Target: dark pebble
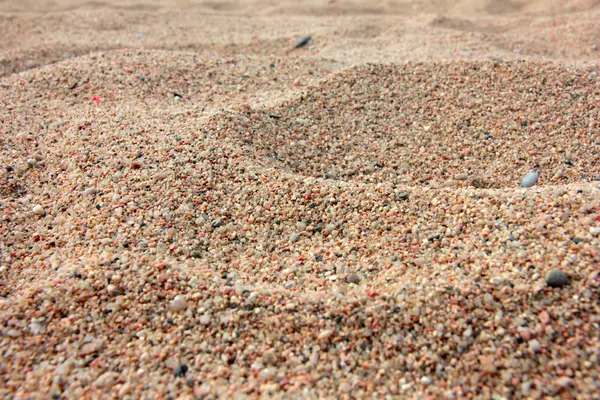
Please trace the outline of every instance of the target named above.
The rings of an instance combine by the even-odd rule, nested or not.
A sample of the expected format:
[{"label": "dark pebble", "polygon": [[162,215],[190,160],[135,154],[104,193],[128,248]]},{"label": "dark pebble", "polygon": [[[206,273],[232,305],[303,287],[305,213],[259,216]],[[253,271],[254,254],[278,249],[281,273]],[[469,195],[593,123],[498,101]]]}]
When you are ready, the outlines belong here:
[{"label": "dark pebble", "polygon": [[177,377],[184,377],[188,370],[188,366],[185,364],[180,364],[173,370],[173,374]]},{"label": "dark pebble", "polygon": [[11,172],[15,170],[14,169],[12,166],[9,165],[5,167],[7,172]]},{"label": "dark pebble", "polygon": [[190,254],[190,257],[195,258],[202,258],[202,252],[199,250],[192,250]]},{"label": "dark pebble", "polygon": [[569,279],[564,272],[558,269],[551,269],[546,275],[545,279],[548,286],[553,287],[561,287],[569,283]]},{"label": "dark pebble", "polygon": [[405,200],[409,198],[409,193],[405,191],[403,191],[398,194],[398,198],[401,200]]},{"label": "dark pebble", "polygon": [[294,48],[299,48],[306,45],[311,39],[312,37],[309,35],[303,35],[303,36],[299,38],[297,42],[295,44]]},{"label": "dark pebble", "polygon": [[346,278],[346,282],[350,284],[351,283],[356,284],[360,281],[360,277],[356,274],[349,274]]}]

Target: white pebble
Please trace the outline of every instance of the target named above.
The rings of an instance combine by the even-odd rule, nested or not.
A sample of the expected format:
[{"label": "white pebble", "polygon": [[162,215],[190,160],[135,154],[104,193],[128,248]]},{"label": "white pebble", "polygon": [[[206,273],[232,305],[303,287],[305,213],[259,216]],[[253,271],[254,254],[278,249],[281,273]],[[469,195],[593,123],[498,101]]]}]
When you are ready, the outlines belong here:
[{"label": "white pebble", "polygon": [[97,193],[97,189],[93,188],[86,188],[83,193],[88,196],[95,196]]},{"label": "white pebble", "polygon": [[44,329],[40,322],[37,321],[33,319],[32,320],[29,326],[31,333],[35,335],[41,333]]},{"label": "white pebble", "polygon": [[188,305],[184,297],[180,295],[177,295],[171,302],[169,306],[169,310],[175,312],[180,312],[186,310]]},{"label": "white pebble", "polygon": [[33,207],[33,211],[36,215],[43,216],[47,213],[46,212],[42,206],[38,204]]},{"label": "white pebble", "polygon": [[413,383],[406,383],[401,385],[401,391],[403,391],[403,392],[408,390],[409,389],[413,386]]},{"label": "white pebble", "polygon": [[211,316],[209,314],[205,314],[200,317],[200,323],[203,325],[207,325],[209,324],[211,320]]},{"label": "white pebble", "polygon": [[318,340],[321,341],[325,341],[332,337],[334,333],[334,331],[333,329],[329,329],[321,332],[318,336]]},{"label": "white pebble", "polygon": [[264,369],[260,371],[258,375],[258,379],[261,381],[266,381],[270,380],[275,377],[277,373],[277,369],[270,367]]},{"label": "white pebble", "polygon": [[497,277],[492,277],[489,282],[493,285],[495,286],[499,286],[504,285],[506,281],[504,278],[496,276]]},{"label": "white pebble", "polygon": [[541,345],[539,341],[535,339],[529,341],[529,345],[530,349],[534,352],[538,352],[541,348]]},{"label": "white pebble", "polygon": [[533,171],[529,172],[524,175],[520,182],[520,186],[528,188],[533,186],[537,183],[538,179],[539,176],[537,172]]}]

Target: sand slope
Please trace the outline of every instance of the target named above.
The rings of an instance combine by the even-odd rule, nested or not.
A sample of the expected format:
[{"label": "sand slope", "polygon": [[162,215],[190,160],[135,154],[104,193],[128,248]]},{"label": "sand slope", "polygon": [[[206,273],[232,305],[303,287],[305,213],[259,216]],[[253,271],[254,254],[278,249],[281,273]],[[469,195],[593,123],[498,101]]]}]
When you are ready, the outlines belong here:
[{"label": "sand slope", "polygon": [[[197,1],[56,2],[0,1],[0,350],[0,393],[7,398],[427,398],[593,398],[598,393],[600,249],[600,84],[598,78],[599,3],[592,1],[411,2],[399,1],[219,2]],[[552,288],[544,278],[552,267],[564,271],[570,283]],[[519,187],[519,179],[531,169],[539,172],[539,182],[529,189]],[[314,37],[305,48],[291,50],[296,39],[307,32]]]}]

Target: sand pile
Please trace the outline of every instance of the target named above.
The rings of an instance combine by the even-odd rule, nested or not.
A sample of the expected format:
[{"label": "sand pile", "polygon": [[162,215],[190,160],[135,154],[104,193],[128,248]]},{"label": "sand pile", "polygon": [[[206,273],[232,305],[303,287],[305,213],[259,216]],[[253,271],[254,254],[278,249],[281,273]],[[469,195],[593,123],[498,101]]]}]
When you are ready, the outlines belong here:
[{"label": "sand pile", "polygon": [[[369,7],[353,2],[274,4],[267,2],[227,3],[219,10],[208,4],[155,2],[120,9],[114,4],[73,4],[66,1],[35,14],[21,3],[4,2],[0,7],[4,27],[0,87],[0,251],[0,393],[8,398],[385,398],[500,398],[553,396],[591,398],[598,392],[600,251],[600,86],[593,39],[600,10],[574,2],[569,10],[549,1],[481,8],[461,2],[435,9],[430,3],[383,2]],[[532,188],[519,187],[520,178],[532,170],[540,177]],[[306,46],[290,51],[300,32],[313,34]],[[559,33],[547,44],[550,25]]]}]

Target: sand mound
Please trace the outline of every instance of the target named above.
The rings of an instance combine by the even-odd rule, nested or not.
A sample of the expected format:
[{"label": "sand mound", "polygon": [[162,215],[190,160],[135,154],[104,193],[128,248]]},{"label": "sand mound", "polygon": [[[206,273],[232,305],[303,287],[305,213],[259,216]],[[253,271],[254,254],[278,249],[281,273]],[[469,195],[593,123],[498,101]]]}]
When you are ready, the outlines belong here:
[{"label": "sand mound", "polygon": [[247,155],[286,171],[315,177],[394,185],[412,185],[496,187],[514,187],[523,173],[530,169],[542,169],[544,177],[543,185],[596,180],[600,177],[599,146],[592,132],[597,113],[598,85],[596,75],[545,63],[516,63],[478,62],[474,63],[414,64],[357,67],[340,73],[304,93],[300,99],[288,101],[281,106],[258,113],[249,112],[250,120],[231,117],[231,123],[218,125],[214,132],[224,138],[235,138],[243,144]]}]

